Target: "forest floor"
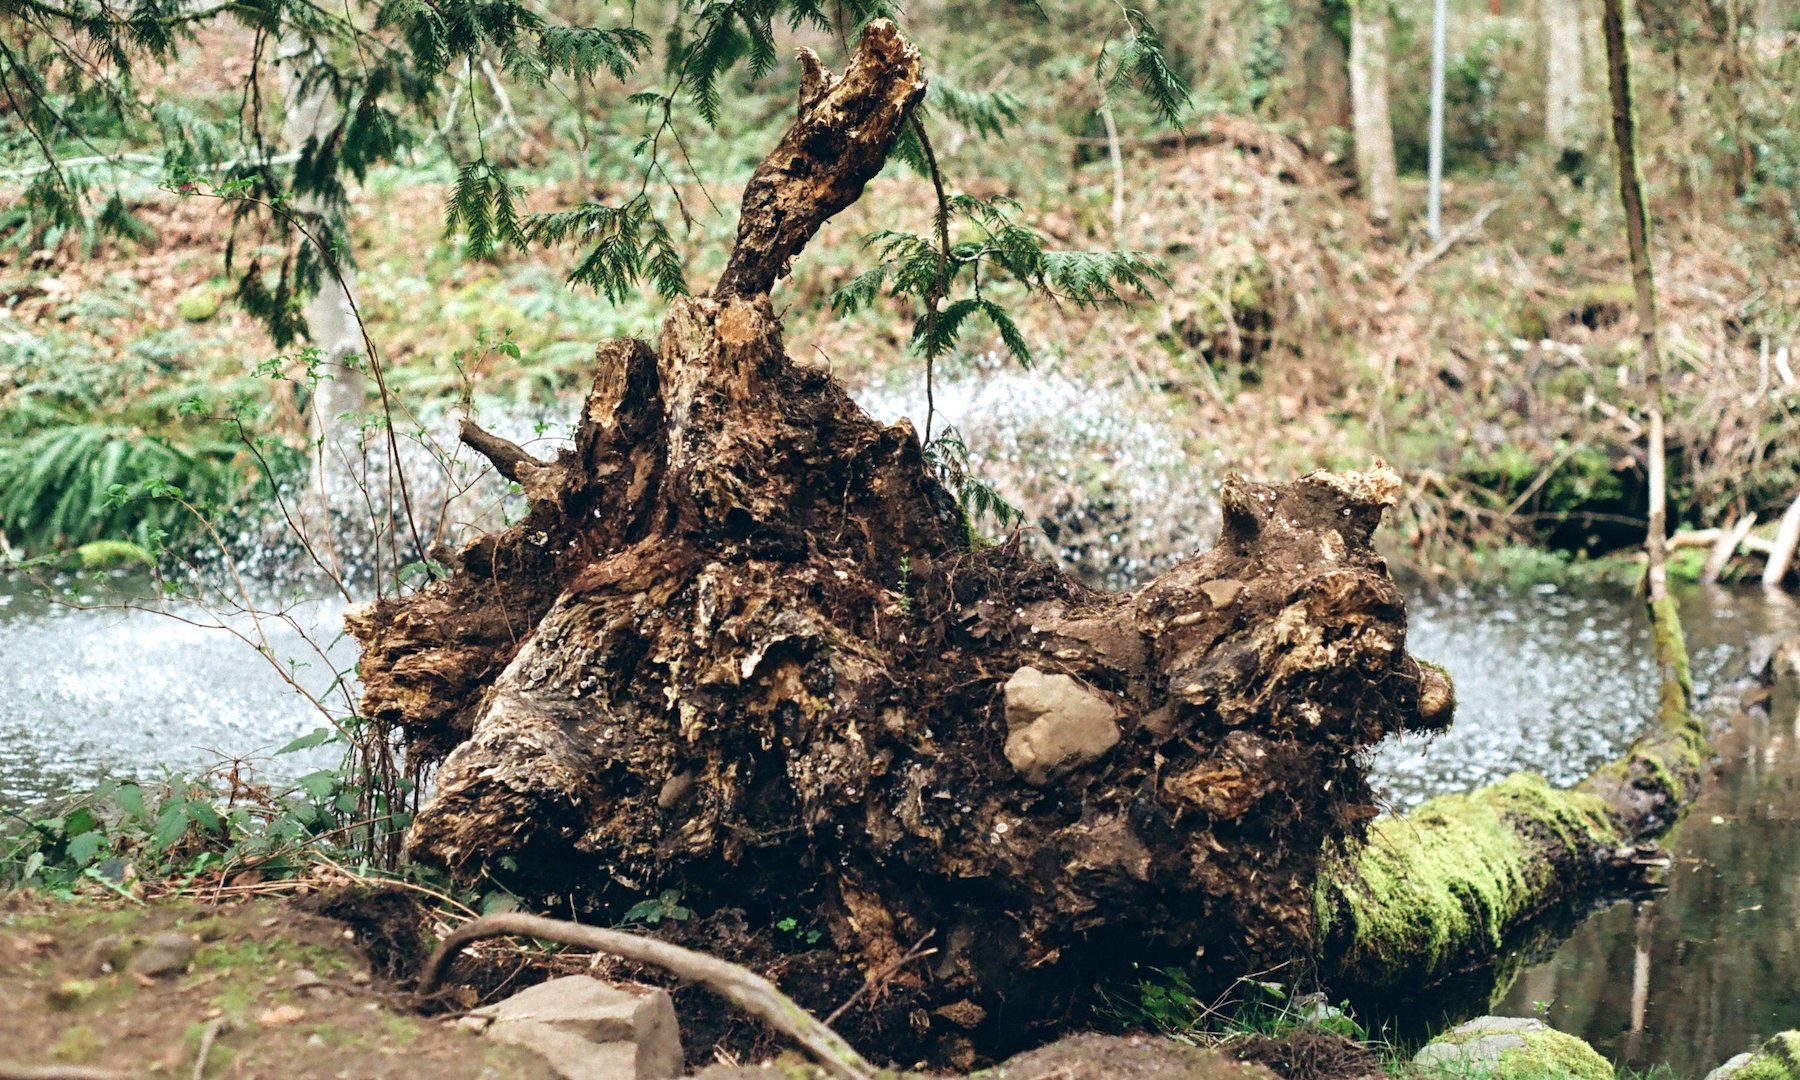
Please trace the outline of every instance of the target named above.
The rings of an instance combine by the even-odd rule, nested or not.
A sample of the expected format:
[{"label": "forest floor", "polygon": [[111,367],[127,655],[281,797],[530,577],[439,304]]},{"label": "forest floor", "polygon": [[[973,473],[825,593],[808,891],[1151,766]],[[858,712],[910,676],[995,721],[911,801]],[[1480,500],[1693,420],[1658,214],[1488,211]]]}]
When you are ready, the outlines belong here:
[{"label": "forest floor", "polygon": [[[1054,179],[1024,177],[977,141],[945,150],[946,163],[979,195],[1017,198],[1020,217],[1063,248],[1139,247],[1166,264],[1171,283],[1130,305],[1082,309],[1006,297],[1041,365],[1023,379],[1064,380],[1172,433],[1192,483],[1214,485],[1229,470],[1264,479],[1385,458],[1408,478],[1407,492],[1383,540],[1399,565],[1427,574],[1565,571],[1571,558],[1629,547],[1642,532],[1642,423],[1636,414],[1635,332],[1611,192],[1597,179],[1581,183],[1527,160],[1490,179],[1452,178],[1442,244],[1411,230],[1388,237],[1368,227],[1345,175],[1278,131],[1248,120],[1198,121],[1188,134],[1128,145],[1113,222],[1114,175],[1081,144],[1033,151],[1066,158]],[[138,209],[156,236],[84,249],[78,237],[0,265],[0,421],[47,399],[150,427],[131,408],[150,401],[163,434],[192,422],[168,404],[187,395],[268,399],[268,372],[298,378],[298,361],[264,364],[278,353],[260,328],[230,304],[220,254],[232,238],[230,205],[146,188]],[[471,397],[478,409],[531,413],[540,433],[563,431],[567,404],[585,383],[594,342],[617,335],[654,336],[661,304],[643,294],[617,307],[562,283],[570,250],[464,259],[440,226],[447,167],[377,172],[353,199],[360,303],[397,398],[423,414]],[[1659,216],[1657,257],[1670,368],[1674,518],[1689,527],[1727,524],[1755,509],[1767,530],[1800,488],[1800,394],[1784,351],[1800,326],[1800,287],[1778,229],[1689,200]],[[874,260],[863,239],[878,228],[929,231],[930,186],[891,168],[854,207],[824,229],[777,292],[792,355],[823,359],[848,384],[921,398],[922,362],[907,349],[914,313],[887,302],[849,318],[832,313],[829,294]],[[1083,515],[1134,497],[1120,474],[1074,468],[1046,451],[1041,430],[970,438],[975,468],[1033,518],[1079,529]],[[704,288],[729,246],[730,217],[702,208],[684,238],[690,283]],[[938,382],[992,378],[1006,366],[999,344],[971,331],[937,370]],[[544,169],[526,196],[542,208],[605,194],[605,182]],[[1190,549],[1204,525],[1169,519],[1138,541],[1145,549]],[[728,170],[689,191],[693,207],[734,206],[739,179]],[[291,390],[264,423],[303,440]],[[1101,436],[1085,448],[1090,457],[1119,452]]]},{"label": "forest floor", "polygon": [[[539,1058],[422,1017],[402,1003],[371,965],[351,928],[287,902],[271,900],[218,904],[192,899],[144,903],[66,902],[24,893],[0,893],[0,1014],[6,1017],[0,1065],[59,1065],[114,1069],[122,1076],[280,1076],[322,1080],[336,1077],[547,1078],[554,1075]],[[177,969],[147,974],[130,966],[161,934],[191,941],[191,957]]]},{"label": "forest floor", "polygon": [[[223,899],[194,894],[136,903],[90,895],[75,899],[0,892],[0,1013],[7,1017],[0,1072],[24,1067],[104,1070],[135,1077],[443,1078],[546,1080],[560,1074],[533,1053],[480,1038],[455,1025],[460,1009],[424,1016],[401,985],[418,958],[394,956],[382,934],[417,930],[327,918],[348,912],[324,895]],[[1204,1051],[1187,1042],[1147,1036],[1077,1035],[1021,1055],[980,1076],[1081,1080],[1275,1080],[1350,1080],[1381,1075],[1382,1055],[1329,1032],[1302,1026],[1273,1037],[1244,1031]],[[678,994],[690,1067],[708,1079],[819,1075],[713,995],[690,990]],[[586,956],[503,945],[490,949],[482,969],[503,973],[480,999],[495,1000],[548,976],[584,969]],[[139,961],[169,935],[189,942],[186,956],[166,970]],[[716,1050],[693,1037],[700,1028],[736,1033]],[[774,1070],[760,1062],[778,1056]],[[948,1076],[907,1072],[904,1077]]]}]

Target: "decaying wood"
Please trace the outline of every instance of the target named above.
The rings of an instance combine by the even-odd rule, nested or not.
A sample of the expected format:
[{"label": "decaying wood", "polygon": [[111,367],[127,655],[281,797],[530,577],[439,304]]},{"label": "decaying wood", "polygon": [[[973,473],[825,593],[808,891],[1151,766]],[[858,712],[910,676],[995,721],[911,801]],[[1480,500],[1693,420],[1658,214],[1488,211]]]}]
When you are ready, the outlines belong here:
[{"label": "decaying wood", "polygon": [[847,993],[831,974],[883,971],[928,932],[942,949],[929,966],[908,965],[843,1020],[862,1045],[962,1064],[1064,1023],[1092,984],[1142,965],[1182,965],[1204,981],[1310,954],[1316,880],[1326,846],[1359,834],[1376,812],[1361,753],[1389,734],[1448,724],[1454,702],[1447,677],[1406,653],[1404,601],[1369,539],[1401,484],[1385,467],[1270,486],[1231,477],[1222,488],[1224,530],[1217,546],[1131,593],[1099,594],[1010,544],[971,545],[968,522],[928,469],[914,428],[871,421],[827,374],[789,361],[767,292],[814,229],[861,191],[922,89],[916,52],[881,21],[871,24],[841,78],[810,66],[795,124],[750,181],[738,247],[713,294],[672,303],[656,347],[633,340],[603,344],[572,448],[538,470],[526,519],[455,554],[450,578],[346,616],[363,650],[364,714],[403,730],[414,762],[442,761],[434,795],[411,828],[410,851],[468,881],[496,878],[529,899],[612,911],[672,888],[697,912],[736,912],[767,949],[785,915],[818,929],[817,961],[787,961],[789,992],[821,1012]]},{"label": "decaying wood", "polygon": [[592,950],[655,967],[708,988],[802,1045],[832,1075],[845,1080],[871,1080],[876,1070],[850,1044],[762,977],[738,965],[642,935],[520,913],[505,913],[480,917],[461,926],[447,936],[423,967],[417,992],[424,997],[436,991],[457,955],[469,944],[488,938],[519,935]]},{"label": "decaying wood", "polygon": [[1779,588],[1800,545],[1800,497],[1797,497],[1784,514],[1769,552],[1762,577],[1763,587],[1770,589]]}]

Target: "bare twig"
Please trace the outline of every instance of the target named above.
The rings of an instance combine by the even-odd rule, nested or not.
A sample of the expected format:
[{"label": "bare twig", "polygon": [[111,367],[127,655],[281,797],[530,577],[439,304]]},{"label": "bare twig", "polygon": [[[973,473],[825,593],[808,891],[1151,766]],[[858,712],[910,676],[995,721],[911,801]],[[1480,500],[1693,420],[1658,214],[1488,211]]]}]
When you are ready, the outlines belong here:
[{"label": "bare twig", "polygon": [[1730,530],[1722,532],[1711,550],[1700,575],[1700,583],[1709,585],[1717,582],[1730,558],[1734,555],[1757,521],[1757,513],[1749,512],[1741,517]]},{"label": "bare twig", "polygon": [[1486,219],[1502,205],[1500,201],[1493,201],[1483,206],[1468,220],[1447,234],[1406,268],[1396,281],[1390,292],[1396,295],[1403,291],[1417,275],[1432,265],[1460,243],[1468,239],[1481,229]]},{"label": "bare twig", "polygon": [[663,969],[707,987],[801,1044],[828,1072],[842,1080],[872,1080],[875,1069],[848,1042],[792,1000],[768,980],[736,964],[641,935],[526,914],[510,913],[479,917],[452,932],[426,962],[417,990],[422,996],[434,993],[453,959],[471,942],[494,937],[520,935],[594,950]]},{"label": "bare twig", "polygon": [[1762,584],[1767,589],[1778,588],[1786,574],[1789,563],[1793,561],[1797,547],[1800,547],[1800,498],[1796,498],[1782,517],[1762,578]]},{"label": "bare twig", "polygon": [[933,932],[929,931],[903,954],[866,978],[863,984],[847,999],[824,1019],[824,1024],[832,1025],[861,999],[883,984],[901,968],[907,964],[936,954],[938,950],[922,948]]},{"label": "bare twig", "polygon": [[222,1016],[214,1018],[207,1023],[201,1034],[197,1055],[192,1075],[192,1080],[204,1080],[206,1065],[214,1043],[221,1028],[226,1022],[226,1018]]}]

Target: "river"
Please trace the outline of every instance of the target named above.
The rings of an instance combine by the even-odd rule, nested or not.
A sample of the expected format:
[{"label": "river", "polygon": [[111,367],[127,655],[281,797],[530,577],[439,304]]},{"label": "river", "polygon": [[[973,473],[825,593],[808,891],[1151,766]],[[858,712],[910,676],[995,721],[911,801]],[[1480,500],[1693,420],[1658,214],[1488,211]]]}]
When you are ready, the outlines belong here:
[{"label": "river", "polygon": [[[1800,850],[1792,830],[1800,811],[1800,708],[1791,682],[1778,688],[1769,722],[1741,724],[1719,739],[1719,773],[1687,820],[1666,842],[1676,859],[1667,890],[1649,899],[1609,906],[1586,919],[1546,957],[1523,970],[1494,1007],[1519,1016],[1542,1011],[1555,1026],[1582,1036],[1625,1066],[1667,1062],[1678,1074],[1695,1076],[1780,1029],[1800,1026],[1800,984],[1790,977],[1800,953]],[[178,607],[185,621],[135,609],[51,604],[19,577],[0,579],[0,809],[82,789],[111,774],[156,778],[165,768],[194,771],[233,757],[251,757],[276,778],[318,762],[271,757],[273,750],[326,719],[283,678],[284,673],[317,694],[351,658],[337,632],[342,604],[311,600],[292,607],[287,619],[264,623],[269,650],[262,656],[242,639],[258,629],[245,615],[218,617]],[[1627,593],[1545,590],[1532,592],[1450,591],[1417,596],[1411,603],[1410,646],[1417,655],[1444,663],[1456,682],[1460,710],[1453,730],[1432,740],[1410,739],[1384,747],[1373,764],[1377,785],[1393,808],[1404,809],[1435,793],[1470,788],[1524,768],[1572,783],[1628,742],[1653,709],[1655,686],[1640,604]],[[1688,590],[1681,597],[1698,690],[1725,690],[1751,639],[1800,633],[1794,603],[1752,592]],[[83,604],[105,604],[119,596],[92,580],[61,583]],[[114,578],[126,597],[145,595],[141,583]],[[307,639],[326,643],[323,656],[310,651]]]}]

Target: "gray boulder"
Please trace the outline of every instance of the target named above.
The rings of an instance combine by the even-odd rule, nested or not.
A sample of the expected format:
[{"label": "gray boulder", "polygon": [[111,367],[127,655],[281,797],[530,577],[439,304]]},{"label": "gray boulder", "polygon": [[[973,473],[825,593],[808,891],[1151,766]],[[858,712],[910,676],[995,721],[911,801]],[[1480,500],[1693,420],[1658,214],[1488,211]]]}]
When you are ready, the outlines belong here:
[{"label": "gray boulder", "polygon": [[522,1047],[540,1055],[564,1080],[670,1080],[681,1075],[684,1061],[676,1015],[666,990],[619,987],[588,976],[570,976],[541,983],[500,1002],[471,1012],[461,1023],[501,1042]]}]

